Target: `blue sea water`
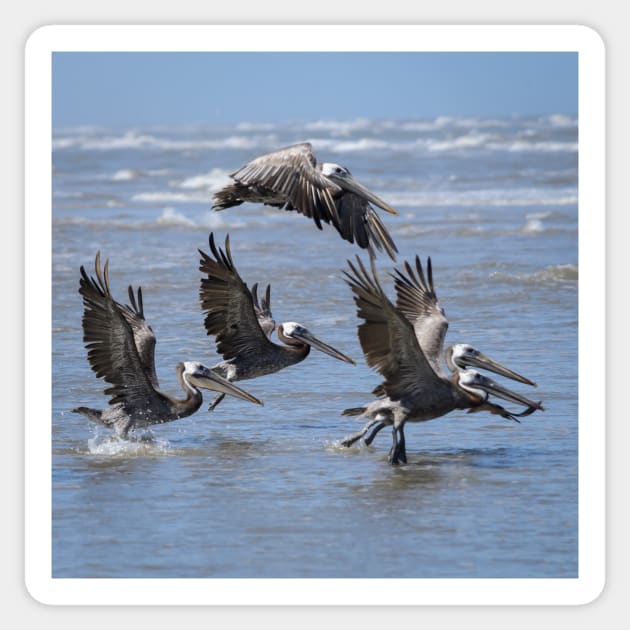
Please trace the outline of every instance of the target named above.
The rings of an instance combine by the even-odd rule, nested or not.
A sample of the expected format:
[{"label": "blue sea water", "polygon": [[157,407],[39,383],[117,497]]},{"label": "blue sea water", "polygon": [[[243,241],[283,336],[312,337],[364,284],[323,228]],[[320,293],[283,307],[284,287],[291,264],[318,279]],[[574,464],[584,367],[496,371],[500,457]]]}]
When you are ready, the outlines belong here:
[{"label": "blue sea water", "polygon": [[[67,578],[367,577],[562,578],[578,576],[578,307],[578,126],[576,117],[561,114],[541,117],[323,121],[296,123],[130,129],[58,128],[53,135],[52,300],[53,400],[52,577]],[[488,414],[457,412],[406,429],[409,464],[393,468],[386,463],[391,434],[384,430],[370,447],[341,448],[338,441],[364,424],[340,412],[367,403],[381,378],[365,364],[357,336],[356,308],[342,272],[357,253],[366,261],[366,253],[297,213],[247,204],[218,213],[211,210],[211,195],[229,180],[228,174],[259,154],[308,139],[321,160],[338,162],[399,211],[399,217],[380,213],[400,251],[397,264],[380,254],[376,262],[385,291],[394,298],[391,271],[408,259],[431,256],[437,295],[451,323],[445,343],[465,341],[539,383],[537,390],[511,382],[508,386],[544,403],[545,409],[515,423]],[[180,360],[219,361],[212,338],[206,336],[199,301],[198,247],[207,251],[210,231],[221,244],[229,233],[235,265],[247,283],[271,284],[271,305],[276,321],[297,321],[358,362],[355,367],[314,351],[302,364],[240,385],[266,402],[264,408],[228,398],[211,414],[203,407],[194,416],[144,432],[134,440],[121,442],[70,409],[78,405],[104,407],[103,383],[90,370],[82,340],[79,267],[91,269],[97,249],[109,260],[113,296],[124,302],[128,283],[143,287],[145,315],[155,332],[157,373],[163,390],[180,396],[174,370]]]}]

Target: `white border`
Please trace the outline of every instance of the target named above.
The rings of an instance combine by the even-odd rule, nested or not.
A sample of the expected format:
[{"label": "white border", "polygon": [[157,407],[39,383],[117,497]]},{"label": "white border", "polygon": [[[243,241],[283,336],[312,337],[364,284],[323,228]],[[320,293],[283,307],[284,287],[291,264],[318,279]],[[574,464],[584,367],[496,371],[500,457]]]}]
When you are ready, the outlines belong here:
[{"label": "white border", "polygon": [[50,330],[40,324],[51,319],[51,287],[39,281],[51,275],[51,224],[42,219],[51,216],[51,52],[56,51],[543,51],[577,51],[579,55],[579,268],[579,577],[575,579],[295,579],[116,579],[51,579],[51,434],[50,419],[51,379],[39,381],[37,397],[25,399],[25,572],[27,588],[34,599],[46,604],[203,605],[460,605],[587,604],[599,596],[605,584],[605,409],[605,330],[605,54],[603,41],[594,30],[581,26],[407,26],[273,25],[209,26],[44,26],[33,33],[27,42],[25,60],[25,283],[25,366],[37,364],[41,374],[52,374]]}]

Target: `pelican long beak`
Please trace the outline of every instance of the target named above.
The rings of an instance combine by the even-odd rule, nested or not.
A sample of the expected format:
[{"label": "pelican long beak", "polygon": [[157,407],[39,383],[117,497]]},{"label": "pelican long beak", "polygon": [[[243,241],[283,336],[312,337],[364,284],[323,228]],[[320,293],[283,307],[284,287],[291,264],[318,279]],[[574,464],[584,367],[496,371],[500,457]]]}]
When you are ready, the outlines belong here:
[{"label": "pelican long beak", "polygon": [[265,405],[262,401],[225,379],[208,368],[201,366],[197,372],[189,377],[189,381],[194,385],[200,388],[219,392],[261,405]]},{"label": "pelican long beak", "polygon": [[302,328],[298,331],[293,331],[291,335],[294,338],[337,359],[347,362],[354,365],[356,364],[354,360],[348,357],[331,346],[320,340],[307,330]]},{"label": "pelican long beak", "polygon": [[536,387],[536,383],[502,365],[479,351],[475,356],[466,356],[466,364],[485,369],[514,380]]},{"label": "pelican long beak", "polygon": [[351,175],[346,174],[342,177],[329,177],[336,183],[346,190],[355,194],[365,199],[369,202],[390,213],[395,215],[399,214],[396,210],[386,203],[376,195],[370,191]]},{"label": "pelican long beak", "polygon": [[540,402],[536,402],[531,400],[500,385],[491,379],[485,376],[475,385],[478,387],[495,396],[502,399],[529,407],[534,409],[545,411]]}]

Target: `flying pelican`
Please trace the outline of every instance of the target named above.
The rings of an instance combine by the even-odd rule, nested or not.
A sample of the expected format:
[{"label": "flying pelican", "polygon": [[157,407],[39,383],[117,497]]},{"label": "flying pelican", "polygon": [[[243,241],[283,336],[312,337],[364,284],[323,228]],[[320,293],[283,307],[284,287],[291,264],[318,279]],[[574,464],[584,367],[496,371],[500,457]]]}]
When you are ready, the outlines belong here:
[{"label": "flying pelican", "polygon": [[226,380],[198,362],[186,361],[178,364],[176,370],[179,382],[187,396],[183,399],[172,398],[159,389],[155,368],[154,354],[156,341],[152,328],[145,321],[141,287],[137,291],[137,301],[131,285],[128,290],[131,306],[120,304],[113,299],[110,291],[107,260],[102,271],[99,251],[95,259],[96,279],[89,277],[82,265],[79,293],[83,298],[84,312],[82,322],[89,363],[96,375],[111,385],[104,392],[111,396],[108,408],[100,410],[80,406],[72,410],[115,430],[120,437],[127,437],[130,430],[168,422],[192,415],[202,404],[201,388],[225,393],[262,405],[261,401]]},{"label": "flying pelican", "polygon": [[[448,325],[448,321],[434,291],[430,257],[427,266],[427,282],[419,258],[415,260],[417,275],[409,264],[405,262],[406,276],[396,269],[397,304],[393,305],[381,289],[372,260],[372,277],[357,256],[358,268],[349,262],[351,273],[343,272],[354,294],[358,316],[365,321],[358,326],[358,336],[368,365],[377,369],[385,380],[372,392],[380,397],[364,407],[346,409],[342,415],[367,417],[369,421],[362,431],[341,441],[342,446],[349,446],[375,427],[365,442],[370,443],[384,426],[393,425],[393,443],[389,455],[390,464],[407,463],[404,429],[405,422],[421,422],[440,417],[456,409],[468,409],[470,413],[483,410],[513,419],[543,409],[541,403],[532,401],[501,386],[491,379],[465,366],[474,365],[531,385],[532,381],[490,359],[467,344],[456,344],[446,351],[446,363],[453,372],[450,378],[444,373],[441,363],[443,342]],[[522,414],[513,414],[488,399],[490,395],[528,407]]]},{"label": "flying pelican", "polygon": [[392,214],[398,214],[394,209],[354,179],[347,168],[333,163],[317,163],[311,144],[307,142],[286,147],[279,150],[256,158],[229,176],[236,182],[226,186],[215,194],[213,208],[218,211],[247,202],[261,203],[298,212],[313,219],[318,228],[322,230],[321,221],[332,224],[344,239],[369,251],[371,258],[374,254],[374,247],[380,251],[385,251],[394,261],[397,249],[385,226],[370,203]]},{"label": "flying pelican", "polygon": [[[201,250],[200,271],[208,276],[201,279],[200,294],[201,307],[206,315],[204,323],[208,335],[216,335],[217,350],[225,359],[210,369],[230,381],[244,380],[273,373],[302,361],[308,356],[312,347],[343,361],[355,364],[352,359],[318,339],[303,326],[295,322],[283,322],[276,327],[270,311],[270,286],[266,291],[265,297],[259,304],[257,296],[257,285],[253,286],[251,292],[236,270],[230,250],[229,234],[225,241],[225,251],[216,247],[212,232],[208,238],[212,257]],[[210,411],[223,399],[223,394],[218,394],[209,406]],[[277,344],[270,340],[274,329],[283,345]]]}]

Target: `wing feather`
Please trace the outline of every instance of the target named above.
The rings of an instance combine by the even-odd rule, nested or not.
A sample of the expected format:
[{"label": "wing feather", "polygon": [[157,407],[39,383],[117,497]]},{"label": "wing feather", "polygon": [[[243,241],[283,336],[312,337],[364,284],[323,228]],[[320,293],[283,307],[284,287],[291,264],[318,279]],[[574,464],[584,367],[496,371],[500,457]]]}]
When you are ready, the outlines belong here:
[{"label": "wing feather", "polygon": [[200,292],[201,307],[206,316],[204,322],[207,334],[216,336],[217,350],[226,360],[235,358],[243,353],[267,353],[273,345],[259,323],[252,294],[236,270],[232,259],[228,235],[225,241],[225,251],[217,247],[212,232],[209,237],[209,244],[212,256],[200,250],[201,259],[199,270],[207,276],[201,279]]},{"label": "wing feather", "polygon": [[357,255],[358,267],[348,261],[351,273],[345,272],[346,280],[353,291],[358,316],[365,321],[358,326],[358,334],[361,346],[368,365],[378,370],[385,380],[378,389],[395,400],[411,394],[417,389],[436,385],[440,379],[428,361],[419,345],[412,326],[408,319],[391,303],[380,286],[372,258],[372,276],[366,269]]},{"label": "wing feather", "polygon": [[415,262],[415,270],[406,260],[404,264],[406,275],[397,268],[393,274],[397,296],[396,306],[412,324],[418,343],[434,369],[439,375],[443,375],[442,364],[443,345],[448,326],[448,321],[443,310],[438,302],[433,283],[432,266],[430,256],[427,261],[427,273],[426,277],[420,259],[416,255]]},{"label": "wing feather", "polygon": [[322,174],[316,167],[316,160],[310,143],[299,143],[256,158],[230,175],[235,181],[248,186],[257,186],[281,195],[287,199],[286,209],[295,210],[314,220],[320,228],[320,221],[339,225],[333,195],[341,189]]},{"label": "wing feather", "polygon": [[335,202],[339,219],[338,231],[343,238],[352,243],[356,242],[358,246],[369,251],[371,257],[374,257],[374,247],[380,251],[385,251],[393,261],[397,260],[395,255],[398,251],[392,238],[376,212],[365,199],[351,192],[345,192],[336,198]]},{"label": "wing feather", "polygon": [[145,320],[143,308],[142,290],[139,286],[137,290],[137,301],[131,284],[128,288],[128,293],[131,306],[127,305],[119,304],[122,312],[132,329],[137,350],[144,369],[150,381],[155,388],[159,387],[155,366],[155,353],[156,339],[152,329]]},{"label": "wing feather", "polygon": [[270,285],[267,285],[265,296],[258,300],[257,290],[259,285],[256,282],[252,287],[253,306],[260,326],[267,338],[270,338],[275,329],[275,321],[272,316],[270,308]]},{"label": "wing feather", "polygon": [[[84,311],[82,322],[84,334],[83,340],[88,351],[88,361],[94,373],[112,386],[105,390],[106,395],[111,395],[110,404],[121,403],[127,408],[146,408],[156,398],[161,396],[153,387],[137,348],[134,332],[130,321],[132,311],[130,307],[124,307],[114,300],[109,287],[108,261],[101,272],[99,251],[96,256],[95,263],[96,278],[88,276],[82,265],[80,269],[81,274],[79,292],[83,299]],[[139,298],[139,310],[142,311],[140,293]]]}]

